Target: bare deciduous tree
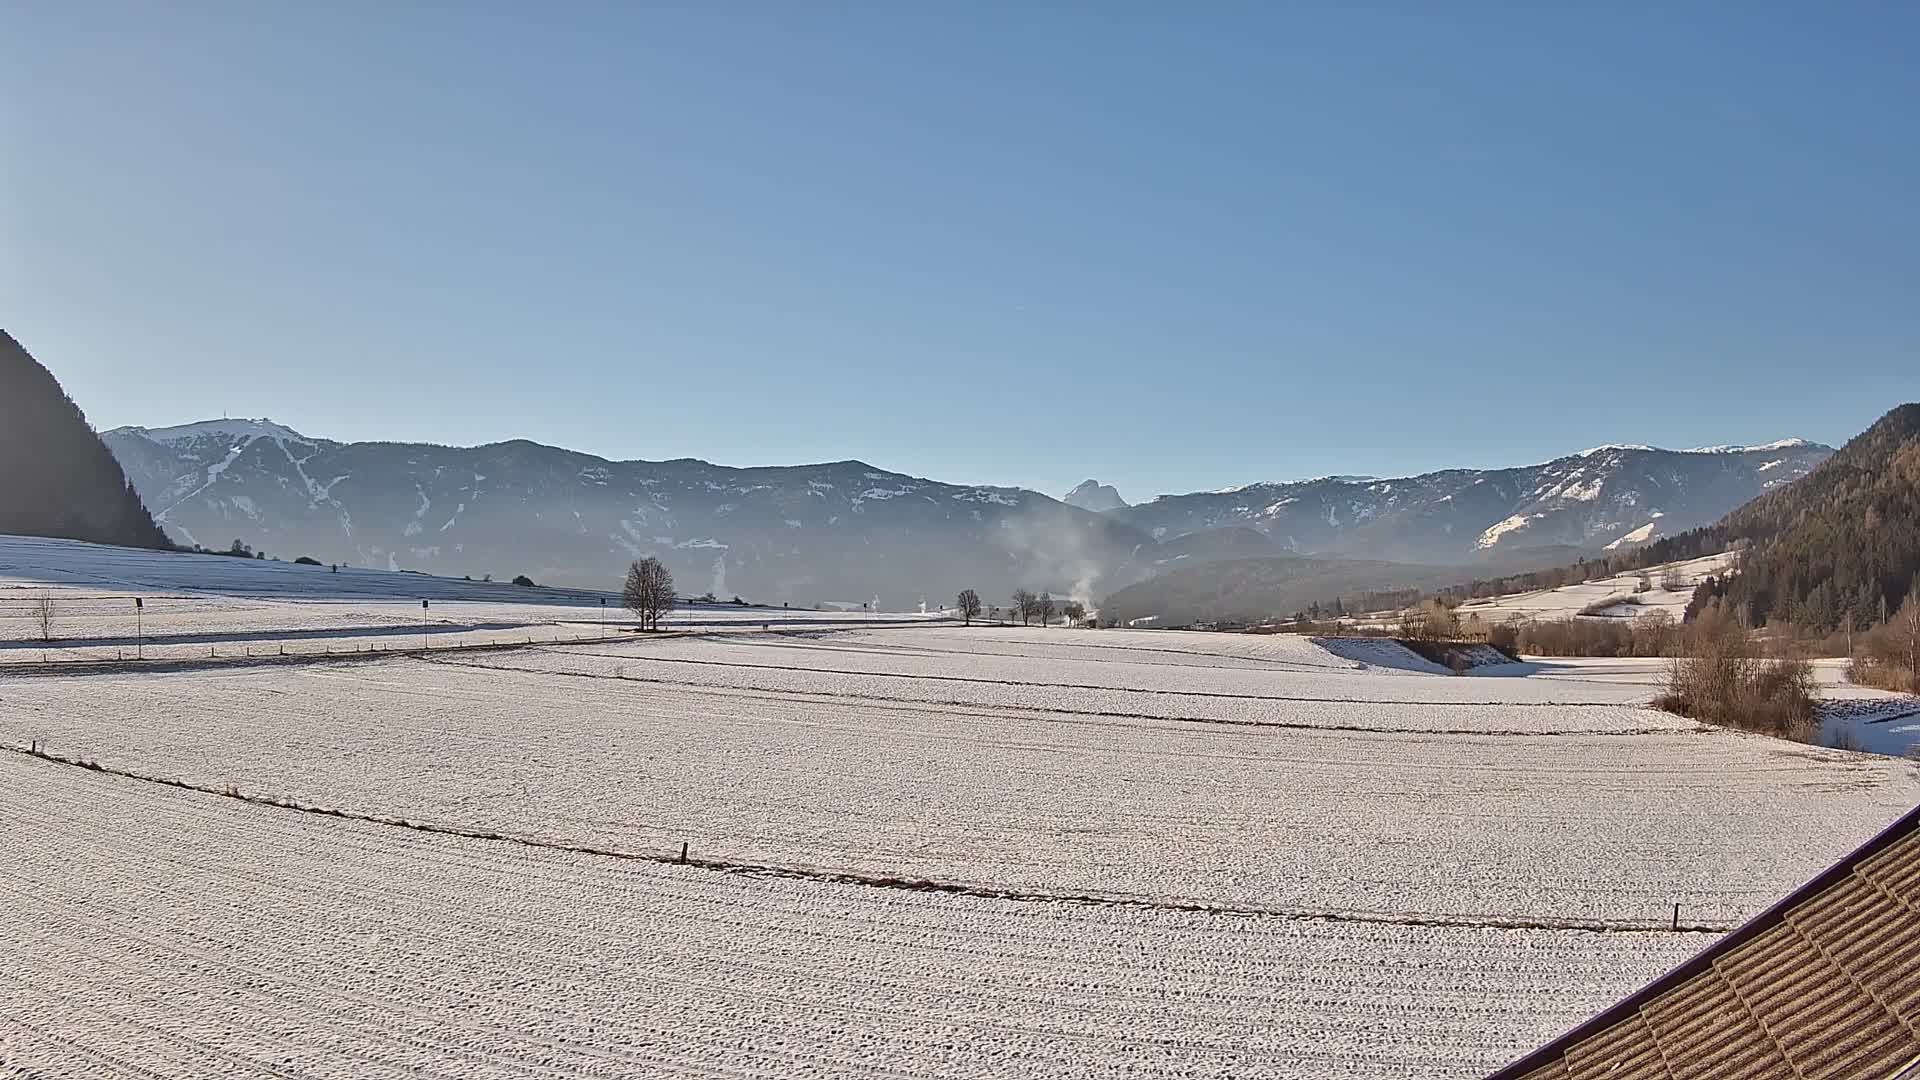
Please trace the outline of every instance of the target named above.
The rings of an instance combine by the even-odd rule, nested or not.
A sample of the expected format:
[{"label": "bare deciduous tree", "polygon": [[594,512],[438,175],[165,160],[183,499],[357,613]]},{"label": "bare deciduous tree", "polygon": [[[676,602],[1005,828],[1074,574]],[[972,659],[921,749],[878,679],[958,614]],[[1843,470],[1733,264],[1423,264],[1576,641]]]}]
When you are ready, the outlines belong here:
[{"label": "bare deciduous tree", "polygon": [[1029,621],[1035,612],[1037,599],[1032,592],[1024,588],[1018,588],[1012,595],[1012,611],[1017,612],[1023,626],[1028,625]]},{"label": "bare deciduous tree", "polygon": [[1460,628],[1459,616],[1454,609],[1439,599],[1434,598],[1421,605],[1402,611],[1399,622],[1400,637],[1416,639],[1451,640],[1459,636]]},{"label": "bare deciduous tree", "polygon": [[643,629],[658,630],[661,616],[672,610],[676,602],[672,575],[658,558],[650,556],[631,564],[623,591],[623,605],[639,617]]},{"label": "bare deciduous tree", "polygon": [[957,607],[966,625],[970,625],[972,619],[980,616],[982,609],[982,604],[976,591],[970,588],[961,591],[957,598]]},{"label": "bare deciduous tree", "polygon": [[1896,636],[1904,648],[1906,665],[1909,676],[1909,692],[1920,693],[1920,579],[1893,620]]},{"label": "bare deciduous tree", "polygon": [[48,594],[44,593],[34,601],[30,611],[30,616],[41,641],[48,642],[53,641],[55,626],[55,613],[54,602]]},{"label": "bare deciduous tree", "polygon": [[1632,623],[1631,636],[1632,655],[1650,657],[1667,655],[1674,645],[1678,625],[1670,612],[1664,609],[1655,609],[1638,616]]},{"label": "bare deciduous tree", "polygon": [[1057,607],[1056,602],[1049,592],[1043,591],[1035,602],[1035,610],[1043,627],[1049,625],[1057,613]]},{"label": "bare deciduous tree", "polygon": [[1848,673],[1850,679],[1885,689],[1920,694],[1920,578],[1917,578],[1901,606],[1862,638],[1862,655],[1856,657]]},{"label": "bare deciduous tree", "polygon": [[1071,622],[1078,623],[1086,617],[1086,609],[1083,603],[1076,600],[1066,602],[1062,609],[1063,616]]}]

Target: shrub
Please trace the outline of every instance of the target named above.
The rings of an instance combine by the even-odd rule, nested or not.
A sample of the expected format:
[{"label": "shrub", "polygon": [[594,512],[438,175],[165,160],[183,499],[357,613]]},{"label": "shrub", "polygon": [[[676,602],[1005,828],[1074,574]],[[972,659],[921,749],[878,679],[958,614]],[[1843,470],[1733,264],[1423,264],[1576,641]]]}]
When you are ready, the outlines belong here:
[{"label": "shrub", "polygon": [[1851,660],[1846,669],[1846,677],[1853,683],[1901,693],[1920,693],[1920,684],[1916,683],[1910,672],[1869,656],[1858,656]]},{"label": "shrub", "polygon": [[300,556],[293,561],[297,565],[319,566],[323,564],[318,560],[308,556]]},{"label": "shrub", "polygon": [[1487,644],[1509,655],[1516,655],[1520,649],[1520,627],[1512,623],[1503,623],[1490,628],[1487,635]]},{"label": "shrub", "polygon": [[1639,657],[1655,657],[1669,655],[1677,636],[1678,625],[1670,612],[1663,609],[1653,609],[1634,618],[1630,632],[1631,655]]},{"label": "shrub", "polygon": [[1629,626],[1617,621],[1570,618],[1528,621],[1520,625],[1516,633],[1516,646],[1521,653],[1552,657],[1619,657],[1633,655],[1633,634]]},{"label": "shrub", "polygon": [[1670,667],[1668,692],[1654,701],[1656,707],[1702,721],[1806,741],[1817,731],[1816,707],[1817,690],[1811,665],[1802,659],[1765,659],[1757,656],[1754,640],[1734,619],[1715,613],[1690,626],[1681,639],[1682,653]]},{"label": "shrub", "polygon": [[1854,659],[1849,668],[1849,678],[1856,682],[1905,693],[1920,693],[1920,584],[1916,584],[1909,598],[1895,614],[1867,635],[1861,643],[1861,655]]},{"label": "shrub", "polygon": [[1603,616],[1610,608],[1621,605],[1639,605],[1642,601],[1641,597],[1635,594],[1615,594],[1590,603],[1581,609],[1579,614],[1589,616]]},{"label": "shrub", "polygon": [[1444,641],[1458,639],[1461,631],[1460,619],[1455,609],[1439,598],[1427,600],[1424,604],[1406,610],[1401,614],[1398,637],[1406,638],[1436,640]]},{"label": "shrub", "polygon": [[534,587],[535,583],[531,578],[525,575],[518,575],[512,579],[512,584],[521,587]]}]

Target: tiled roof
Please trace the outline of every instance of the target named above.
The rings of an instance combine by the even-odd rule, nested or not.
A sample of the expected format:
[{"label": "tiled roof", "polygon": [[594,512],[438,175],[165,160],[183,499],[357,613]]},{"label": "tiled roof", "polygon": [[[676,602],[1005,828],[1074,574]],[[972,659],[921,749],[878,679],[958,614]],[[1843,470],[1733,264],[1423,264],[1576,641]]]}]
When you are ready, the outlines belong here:
[{"label": "tiled roof", "polygon": [[1916,808],[1840,863],[1682,966],[1573,1031],[1497,1073],[1492,1080],[1770,1080],[1920,1080],[1920,808]]}]

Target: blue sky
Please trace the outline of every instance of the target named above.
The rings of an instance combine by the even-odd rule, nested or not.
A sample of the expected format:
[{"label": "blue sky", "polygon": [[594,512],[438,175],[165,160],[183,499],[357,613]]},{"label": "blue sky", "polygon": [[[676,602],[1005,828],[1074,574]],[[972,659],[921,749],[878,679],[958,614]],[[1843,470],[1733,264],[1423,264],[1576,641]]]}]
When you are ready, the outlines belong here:
[{"label": "blue sky", "polygon": [[52,368],[98,426],[262,414],[317,436],[475,443],[523,436],[619,458],[693,456],[738,465],[858,458],[922,476],[1059,490],[1092,475],[1131,497],[1300,476],[1518,464],[1616,440],[1678,446],[1803,436],[1839,442],[1920,386],[1920,5],[1089,4],[189,3],[31,3],[10,8],[0,102],[0,322]]}]

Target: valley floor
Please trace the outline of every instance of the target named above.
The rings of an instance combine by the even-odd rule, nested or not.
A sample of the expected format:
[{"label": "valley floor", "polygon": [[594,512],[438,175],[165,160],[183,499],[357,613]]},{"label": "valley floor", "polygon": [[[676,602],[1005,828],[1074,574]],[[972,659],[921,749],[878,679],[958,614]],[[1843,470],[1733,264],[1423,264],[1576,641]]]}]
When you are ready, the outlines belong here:
[{"label": "valley floor", "polygon": [[[634,631],[638,622],[615,593],[452,579],[405,572],[306,565],[205,554],[145,551],[34,537],[0,536],[0,665],[28,663],[217,660],[269,656],[319,656],[598,639]],[[684,601],[661,625],[675,631],[785,627],[915,624],[936,621],[920,614],[819,611]]]},{"label": "valley floor", "polygon": [[919,625],[655,637],[424,656],[157,671],[13,669],[0,678],[0,1077],[282,1077],[1467,1077],[1483,1075],[1690,956],[1920,801],[1920,765],[1716,730],[1645,709],[1658,672],[1622,662],[1547,662],[1508,677],[1433,676],[1339,656],[1303,638]]}]

